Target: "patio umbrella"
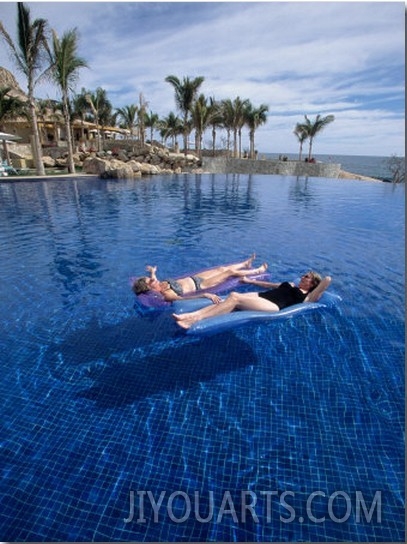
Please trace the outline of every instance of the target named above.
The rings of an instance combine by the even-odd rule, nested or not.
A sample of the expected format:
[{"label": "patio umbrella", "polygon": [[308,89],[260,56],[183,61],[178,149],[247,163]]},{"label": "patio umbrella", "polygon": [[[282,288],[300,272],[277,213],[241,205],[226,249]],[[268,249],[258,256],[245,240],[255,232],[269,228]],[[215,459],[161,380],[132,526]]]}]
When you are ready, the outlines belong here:
[{"label": "patio umbrella", "polygon": [[21,137],[15,135],[2,132],[0,132],[0,140],[2,141],[4,153],[4,157],[8,165],[11,166],[7,145],[8,140],[9,142],[21,140]]}]

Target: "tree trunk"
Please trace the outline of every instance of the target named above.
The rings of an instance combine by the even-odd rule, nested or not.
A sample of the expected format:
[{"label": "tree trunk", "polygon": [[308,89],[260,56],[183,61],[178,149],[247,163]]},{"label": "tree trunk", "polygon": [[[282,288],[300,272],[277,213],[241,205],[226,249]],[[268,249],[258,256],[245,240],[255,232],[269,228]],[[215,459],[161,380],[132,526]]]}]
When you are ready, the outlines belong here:
[{"label": "tree trunk", "polygon": [[30,113],[32,128],[32,141],[34,161],[35,161],[36,172],[38,176],[45,176],[45,170],[44,165],[42,159],[42,152],[40,139],[35,105],[32,96],[29,96],[29,105]]},{"label": "tree trunk", "polygon": [[252,130],[250,130],[249,139],[250,137],[250,149],[249,153],[250,159],[254,159],[254,131]]},{"label": "tree trunk", "polygon": [[68,101],[67,96],[63,96],[63,104],[65,120],[65,126],[67,142],[68,152],[68,157],[67,161],[68,165],[68,172],[74,174],[75,174],[75,167],[73,158],[73,154],[72,135],[70,121]]},{"label": "tree trunk", "polygon": [[309,154],[308,159],[311,160],[312,156],[312,148],[313,140],[314,139],[310,138],[309,147]]},{"label": "tree trunk", "polygon": [[195,129],[195,150],[199,155],[199,138],[200,140],[199,130],[197,129]]},{"label": "tree trunk", "polygon": [[183,125],[184,123],[183,130],[183,136],[184,148],[184,152],[185,156],[187,154],[188,144],[188,114],[184,114]]},{"label": "tree trunk", "polygon": [[186,156],[188,149],[188,134],[187,130],[184,130],[183,140],[184,142],[184,153]]},{"label": "tree trunk", "polygon": [[233,157],[236,158],[237,158],[237,129],[234,129],[234,133],[233,148]]},{"label": "tree trunk", "polygon": [[11,166],[11,162],[8,148],[6,139],[3,139],[2,144],[3,144],[3,148],[4,158],[6,162],[9,166]]}]

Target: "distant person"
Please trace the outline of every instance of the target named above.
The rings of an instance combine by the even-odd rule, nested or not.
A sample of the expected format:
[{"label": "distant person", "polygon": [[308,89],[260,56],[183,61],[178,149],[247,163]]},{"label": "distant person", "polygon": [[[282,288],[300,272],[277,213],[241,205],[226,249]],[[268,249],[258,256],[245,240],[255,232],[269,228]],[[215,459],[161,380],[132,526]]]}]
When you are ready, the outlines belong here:
[{"label": "distant person", "polygon": [[151,275],[142,277],[135,280],[132,285],[132,289],[136,295],[153,291],[161,293],[165,300],[170,302],[182,298],[197,298],[202,297],[211,299],[215,303],[222,301],[218,296],[211,293],[201,293],[193,296],[193,293],[213,288],[232,277],[238,277],[242,278],[246,276],[261,274],[265,272],[268,267],[266,263],[257,268],[251,268],[255,255],[253,255],[245,261],[235,264],[216,267],[211,269],[205,270],[194,276],[187,276],[175,279],[167,279],[163,281],[158,280],[156,274],[157,266],[147,266],[146,269]]},{"label": "distant person", "polygon": [[278,283],[246,279],[242,281],[262,287],[268,288],[268,291],[243,293],[233,292],[222,302],[213,306],[206,307],[197,311],[181,314],[173,314],[173,317],[179,326],[185,329],[189,328],[198,321],[225,314],[238,310],[254,311],[274,313],[293,305],[305,302],[315,302],[319,300],[323,293],[329,286],[332,281],[330,275],[323,279],[316,272],[310,271],[302,276],[298,285],[288,282]]}]

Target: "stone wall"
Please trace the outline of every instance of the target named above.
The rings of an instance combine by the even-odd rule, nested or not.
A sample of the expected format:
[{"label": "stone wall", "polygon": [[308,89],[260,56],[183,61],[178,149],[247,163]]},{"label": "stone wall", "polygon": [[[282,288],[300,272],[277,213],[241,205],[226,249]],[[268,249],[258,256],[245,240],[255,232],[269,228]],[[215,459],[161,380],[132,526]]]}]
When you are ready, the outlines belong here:
[{"label": "stone wall", "polygon": [[310,163],[295,161],[238,159],[222,157],[203,157],[202,162],[202,171],[210,173],[258,174],[278,175],[291,176],[314,177],[339,178],[341,164]]}]

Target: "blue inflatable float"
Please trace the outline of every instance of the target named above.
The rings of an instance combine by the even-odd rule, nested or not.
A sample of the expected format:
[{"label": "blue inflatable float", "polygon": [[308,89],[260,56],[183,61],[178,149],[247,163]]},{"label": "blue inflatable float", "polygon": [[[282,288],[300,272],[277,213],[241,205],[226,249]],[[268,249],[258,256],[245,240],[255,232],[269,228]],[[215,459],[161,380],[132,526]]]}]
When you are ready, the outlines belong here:
[{"label": "blue inflatable float", "polygon": [[[166,301],[163,295],[159,292],[151,290],[136,296],[135,308],[142,314],[152,310],[158,310],[171,309],[173,304],[172,302]],[[226,293],[243,285],[241,282],[239,277],[230,277],[225,281],[213,288],[202,291],[196,291],[189,294],[193,296],[205,292],[216,294]],[[262,274],[247,276],[252,279],[263,280],[269,280],[269,273],[265,273]],[[208,302],[208,299],[188,299],[180,302],[192,302],[196,301],[200,302],[204,301]],[[201,271],[183,275],[184,276],[175,279],[179,279],[191,276],[198,275],[203,272]],[[131,285],[137,278],[132,276],[129,280]],[[203,307],[202,305],[195,308],[197,309]],[[187,292],[184,296],[188,296]],[[186,310],[190,312],[194,310]]]},{"label": "blue inflatable float", "polygon": [[[190,328],[185,331],[187,334],[205,336],[223,332],[244,324],[256,322],[264,322],[288,319],[304,313],[329,307],[333,307],[342,300],[340,296],[325,292],[318,302],[297,304],[276,312],[242,311],[238,311],[205,319],[194,323]],[[175,301],[172,305],[173,312],[178,314],[196,311],[213,303],[206,299],[192,299],[188,300]]]}]

